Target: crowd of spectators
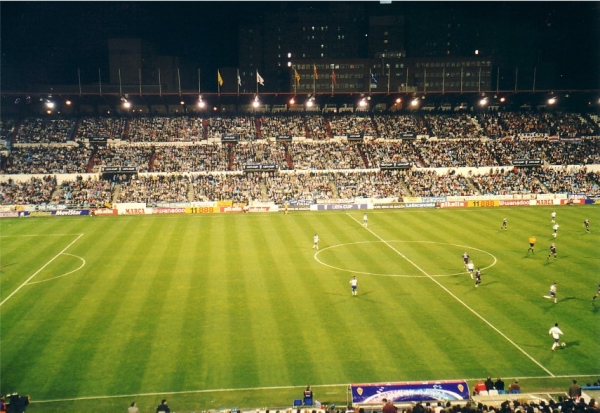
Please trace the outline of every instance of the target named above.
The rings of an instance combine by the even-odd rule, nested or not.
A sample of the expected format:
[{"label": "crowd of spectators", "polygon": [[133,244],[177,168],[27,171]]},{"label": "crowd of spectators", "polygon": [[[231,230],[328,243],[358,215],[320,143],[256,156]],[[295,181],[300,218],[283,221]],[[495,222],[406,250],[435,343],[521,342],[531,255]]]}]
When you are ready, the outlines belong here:
[{"label": "crowd of spectators", "polygon": [[220,139],[224,136],[239,136],[239,140],[246,141],[257,139],[257,129],[254,117],[248,116],[233,116],[231,117],[214,117],[208,118],[207,133],[207,137],[210,139]]},{"label": "crowd of spectators", "polygon": [[92,153],[91,149],[84,147],[68,145],[70,146],[49,146],[27,147],[15,148],[3,162],[0,167],[0,173],[5,174],[68,174],[85,173]]},{"label": "crowd of spectators", "polygon": [[233,151],[233,170],[242,170],[244,165],[254,164],[252,165],[275,164],[281,170],[285,170],[289,169],[286,158],[286,143],[248,142],[250,143],[242,143],[234,146]]},{"label": "crowd of spectators", "polygon": [[405,183],[410,191],[411,195],[427,197],[452,196],[468,196],[479,195],[476,190],[469,182],[467,178],[461,175],[456,174],[452,171],[446,174],[440,175],[434,170],[413,170],[406,173],[405,178]]},{"label": "crowd of spectators", "polygon": [[228,145],[224,145],[220,144],[207,144],[183,146],[158,146],[155,150],[155,156],[153,164],[153,172],[165,172],[169,173],[178,172],[187,172],[224,171],[229,169],[229,155],[232,148]]},{"label": "crowd of spectators", "polygon": [[[585,165],[600,164],[600,139],[585,136],[598,133],[600,117],[568,113],[479,113],[475,118],[468,114],[354,115],[300,115],[208,117],[142,117],[130,119],[99,117],[74,119],[27,118],[20,121],[2,119],[0,127],[4,141],[14,134],[16,146],[1,155],[0,174],[79,174],[87,172],[91,162],[96,173],[104,166],[134,166],[140,172],[157,172],[171,174],[169,178],[139,178],[123,183],[118,198],[174,202],[196,199],[266,199],[274,201],[311,200],[353,197],[380,197],[500,194],[538,194],[560,192],[599,194],[600,173],[586,170]],[[80,205],[91,202],[107,203],[116,195],[101,181],[85,180],[66,181],[58,188],[52,187],[52,181],[37,178],[24,183],[3,183],[1,195],[4,203],[45,203],[50,201]],[[467,167],[490,167],[489,173],[484,172],[465,177],[451,172],[444,174],[416,168]],[[290,169],[306,173],[241,174],[246,164],[275,164],[280,171]],[[121,144],[95,147],[82,141],[95,136],[126,139]],[[399,171],[378,171],[381,162],[409,162],[413,168]],[[257,140],[259,134],[262,139],[282,135],[305,136],[314,140],[286,142]],[[332,135],[345,135],[349,133],[371,135],[373,139],[359,142],[332,139]],[[225,135],[239,135],[239,144],[206,143],[203,138],[219,138]],[[431,134],[444,139],[387,139],[401,133]],[[516,159],[541,160],[544,167],[520,168],[511,166]],[[215,173],[187,178],[187,172]],[[552,132],[568,139],[547,138]],[[542,136],[523,136],[524,133],[546,134]],[[563,165],[563,169],[552,169],[548,165]],[[220,174],[221,171],[236,171],[236,174]]]},{"label": "crowd of spectators", "polygon": [[506,195],[523,194],[543,194],[549,192],[540,182],[538,178],[538,168],[508,168],[507,170],[495,168],[497,170],[491,170],[486,174],[476,174],[471,177],[474,185],[481,194]]},{"label": "crowd of spectators", "polygon": [[78,175],[74,180],[64,180],[58,187],[51,199],[51,203],[66,205],[70,207],[104,207],[112,203],[113,192],[109,181],[90,177],[86,179]]},{"label": "crowd of spectators", "polygon": [[155,175],[153,176],[138,176],[122,182],[118,191],[116,202],[134,202],[151,204],[158,202],[185,202],[189,201],[190,185],[190,178],[186,175]]},{"label": "crowd of spectators", "polygon": [[59,143],[65,143],[69,140],[71,140],[76,121],[73,119],[51,118],[25,118],[20,124],[14,138],[14,143],[42,144]]},{"label": "crowd of spectators", "polygon": [[306,123],[306,138],[317,140],[324,140],[328,139],[332,137],[331,129],[327,120],[323,117],[319,115],[306,115],[304,119]]},{"label": "crowd of spectators", "polygon": [[333,135],[336,136],[344,136],[348,134],[362,134],[370,136],[375,136],[376,132],[374,128],[372,119],[368,116],[352,115],[340,115],[329,118],[330,127]]},{"label": "crowd of spectators", "polygon": [[116,146],[104,146],[98,147],[93,159],[94,163],[93,172],[98,172],[103,167],[109,166],[128,167],[136,167],[139,172],[148,172],[154,150],[152,146],[135,146],[120,145]]},{"label": "crowd of spectators", "polygon": [[462,113],[457,114],[427,114],[423,115],[425,123],[427,124],[431,136],[435,136],[439,139],[475,139],[483,136],[481,127],[474,117],[468,114]]},{"label": "crowd of spectators", "polygon": [[96,117],[92,118],[88,117],[83,117],[77,125],[77,128],[75,140],[82,140],[92,138],[100,137],[114,140],[123,138],[127,122],[126,118],[102,117]]},{"label": "crowd of spectators", "polygon": [[153,116],[151,117],[140,117],[131,119],[125,135],[125,139],[131,142],[167,142],[198,141],[203,139],[203,122],[202,118],[186,117],[182,116],[178,117]]},{"label": "crowd of spectators", "polygon": [[272,116],[263,116],[259,118],[261,137],[263,139],[273,138],[279,135],[289,135],[297,137],[306,137],[306,130],[303,118],[299,115],[274,115]]},{"label": "crowd of spectators", "polygon": [[331,184],[334,175],[330,173],[315,174],[317,173],[287,173],[285,174],[269,174],[264,179],[264,183],[268,200],[278,203],[303,201],[314,202],[320,200],[333,199],[334,195],[334,188]]},{"label": "crowd of spectators", "polygon": [[374,114],[374,120],[377,127],[378,137],[385,139],[393,139],[397,138],[399,134],[406,133],[413,133],[417,135],[428,135],[428,130],[425,124],[423,117],[416,115],[405,115],[399,114],[395,115],[385,114]]},{"label": "crowd of spectators", "polygon": [[362,145],[350,142],[346,143],[341,141],[331,141],[329,142],[303,142],[295,143],[289,146],[291,158],[294,169],[301,170],[351,169],[363,169],[366,167],[360,152]]},{"label": "crowd of spectators", "polygon": [[0,182],[0,205],[37,205],[48,204],[56,186],[56,181],[53,176],[45,176],[41,178],[31,177],[27,182],[15,182],[10,179],[4,182]]},{"label": "crowd of spectators", "polygon": [[260,174],[251,173],[249,174],[220,174],[198,175],[193,177],[192,182],[192,200],[197,201],[206,201],[233,200],[233,202],[241,202],[258,201],[263,200],[263,187],[261,184]]}]

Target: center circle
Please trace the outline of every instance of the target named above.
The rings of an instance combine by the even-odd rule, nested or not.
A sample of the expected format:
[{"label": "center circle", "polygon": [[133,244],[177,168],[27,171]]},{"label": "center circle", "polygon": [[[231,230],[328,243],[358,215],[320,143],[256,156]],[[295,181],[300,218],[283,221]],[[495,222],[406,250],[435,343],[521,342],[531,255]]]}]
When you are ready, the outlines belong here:
[{"label": "center circle", "polygon": [[[476,266],[482,270],[488,269],[495,265],[497,261],[496,257],[491,253],[481,249],[458,244],[428,241],[413,241],[391,240],[389,241],[365,241],[333,245],[318,250],[314,255],[315,260],[326,267],[350,273],[380,276],[413,278],[440,277],[462,275],[467,275],[466,270],[454,271],[463,265],[462,256],[465,251],[471,255]],[[408,247],[404,251],[395,249],[394,244],[427,244],[427,258],[415,254],[418,258],[413,260]],[[363,261],[359,258],[368,254],[377,262],[370,265],[387,266],[386,261],[391,267],[388,273],[384,270],[371,270],[364,268]],[[402,266],[414,271],[413,275],[408,271],[400,271]],[[363,244],[370,244],[365,249]]]}]

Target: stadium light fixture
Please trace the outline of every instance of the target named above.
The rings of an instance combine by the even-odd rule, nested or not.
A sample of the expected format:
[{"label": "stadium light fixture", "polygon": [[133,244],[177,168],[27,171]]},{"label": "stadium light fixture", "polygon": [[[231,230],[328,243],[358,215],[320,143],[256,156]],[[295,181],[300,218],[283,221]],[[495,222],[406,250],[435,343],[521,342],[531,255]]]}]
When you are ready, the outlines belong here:
[{"label": "stadium light fixture", "polygon": [[312,107],[314,104],[312,99],[310,99],[306,102],[306,106],[308,107]]},{"label": "stadium light fixture", "polygon": [[359,101],[359,106],[361,107],[365,107],[367,104],[366,98],[365,100],[364,98]]},{"label": "stadium light fixture", "polygon": [[203,100],[202,96],[200,94],[199,99],[197,104],[199,108],[204,108],[206,105],[204,101]]},{"label": "stadium light fixture", "polygon": [[69,100],[66,100],[65,104],[68,106],[69,106],[73,103]]},{"label": "stadium light fixture", "polygon": [[547,102],[549,105],[553,105],[556,104],[557,100],[557,98],[553,96],[554,97],[550,97]]},{"label": "stadium light fixture", "polygon": [[290,106],[291,105],[294,105],[295,104],[295,100],[293,96],[289,101]]},{"label": "stadium light fixture", "polygon": [[413,107],[417,107],[419,104],[419,100],[416,98],[411,101],[411,106]]},{"label": "stadium light fixture", "polygon": [[488,101],[486,97],[483,98],[479,100],[479,105],[483,107],[487,105],[488,103]]},{"label": "stadium light fixture", "polygon": [[55,103],[51,101],[46,100],[48,101],[45,102],[45,106],[49,109],[51,110],[52,109],[55,107]]},{"label": "stadium light fixture", "polygon": [[403,101],[402,100],[401,98],[397,98],[395,101],[396,104],[399,104]]}]

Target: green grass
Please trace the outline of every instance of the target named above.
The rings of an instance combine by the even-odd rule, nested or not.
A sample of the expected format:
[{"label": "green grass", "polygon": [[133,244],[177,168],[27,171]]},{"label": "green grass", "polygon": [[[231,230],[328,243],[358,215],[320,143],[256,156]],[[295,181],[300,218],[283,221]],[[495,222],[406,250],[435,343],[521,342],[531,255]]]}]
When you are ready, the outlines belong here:
[{"label": "green grass", "polygon": [[[345,384],[354,383],[493,377],[520,378],[526,389],[566,389],[572,376],[583,382],[600,377],[600,301],[589,303],[600,282],[600,209],[592,206],[558,207],[559,236],[552,239],[549,207],[496,209],[369,211],[369,229],[362,228],[362,211],[277,214],[33,218],[0,220],[1,284],[1,391],[32,395],[33,403],[27,411],[104,411],[122,409],[135,399],[143,412],[152,410],[164,395],[176,412],[226,407],[287,406],[301,394],[302,387],[312,384],[318,400],[346,404]],[[482,284],[477,290],[463,269],[461,255],[466,249],[482,272]],[[559,321],[567,348],[552,354],[548,329]],[[542,298],[554,280],[558,283],[558,305]],[[359,296],[352,298],[348,281],[354,273],[359,280]],[[549,244],[556,241],[559,260],[546,262]],[[536,255],[527,254],[528,236],[537,235]],[[311,247],[314,232],[322,238],[318,254]],[[589,217],[593,231],[586,235],[582,222]],[[499,230],[503,216],[508,218],[508,231]]]}]

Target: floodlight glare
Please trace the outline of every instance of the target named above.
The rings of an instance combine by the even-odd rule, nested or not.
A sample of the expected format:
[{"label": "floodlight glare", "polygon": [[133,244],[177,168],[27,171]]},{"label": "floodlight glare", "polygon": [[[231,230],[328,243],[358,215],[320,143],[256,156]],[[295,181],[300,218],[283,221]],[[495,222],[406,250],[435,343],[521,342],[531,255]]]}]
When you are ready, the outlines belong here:
[{"label": "floodlight glare", "polygon": [[260,106],[260,102],[257,100],[255,100],[252,105],[255,109],[256,108]]},{"label": "floodlight glare", "polygon": [[295,105],[295,99],[293,98],[291,98],[289,102],[289,104],[293,105],[294,103]]},{"label": "floodlight glare", "polygon": [[313,106],[313,102],[312,100],[308,100],[306,103],[307,108],[308,107],[312,107]]},{"label": "floodlight glare", "polygon": [[125,100],[123,103],[123,107],[127,109],[131,108],[131,103],[129,101]]},{"label": "floodlight glare", "polygon": [[557,99],[554,97],[552,97],[548,99],[548,104],[553,105],[556,103]]},{"label": "floodlight glare", "polygon": [[411,102],[411,106],[415,107],[418,106],[419,102],[419,100],[417,99],[413,99]]},{"label": "floodlight glare", "polygon": [[45,104],[47,108],[52,109],[53,109],[55,105],[54,102],[48,101],[47,100]]}]

